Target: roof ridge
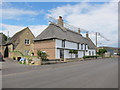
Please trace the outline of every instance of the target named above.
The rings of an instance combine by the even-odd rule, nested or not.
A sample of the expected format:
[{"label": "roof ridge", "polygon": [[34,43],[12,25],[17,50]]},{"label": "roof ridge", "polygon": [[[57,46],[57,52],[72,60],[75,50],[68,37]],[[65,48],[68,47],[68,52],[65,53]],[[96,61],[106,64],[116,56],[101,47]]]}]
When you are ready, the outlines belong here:
[{"label": "roof ridge", "polygon": [[[64,27],[52,22],[51,21],[50,25],[55,25],[59,27],[64,31],[67,30],[67,31],[71,31],[72,32],[82,36],[82,35],[77,32],[74,31]],[[62,29],[66,29],[64,30]]]}]

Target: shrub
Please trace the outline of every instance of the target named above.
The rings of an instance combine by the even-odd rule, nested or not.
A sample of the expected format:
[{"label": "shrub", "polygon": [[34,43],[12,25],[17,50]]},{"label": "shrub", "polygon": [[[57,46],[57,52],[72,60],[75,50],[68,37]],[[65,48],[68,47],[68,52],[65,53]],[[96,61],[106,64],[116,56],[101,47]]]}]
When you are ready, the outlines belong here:
[{"label": "shrub", "polygon": [[13,56],[13,60],[16,60],[15,56]]},{"label": "shrub", "polygon": [[39,51],[37,53],[38,57],[42,59],[42,61],[46,61],[48,56],[46,53],[47,52]]},{"label": "shrub", "polygon": [[105,49],[99,49],[99,50],[98,54],[103,57],[103,54],[108,51]]},{"label": "shrub", "polygon": [[74,50],[69,50],[69,54],[70,52],[72,55],[73,51]]},{"label": "shrub", "polygon": [[33,62],[32,61],[32,59],[28,59],[29,63]]},{"label": "shrub", "polygon": [[78,54],[78,50],[73,50],[74,55],[75,54]]}]

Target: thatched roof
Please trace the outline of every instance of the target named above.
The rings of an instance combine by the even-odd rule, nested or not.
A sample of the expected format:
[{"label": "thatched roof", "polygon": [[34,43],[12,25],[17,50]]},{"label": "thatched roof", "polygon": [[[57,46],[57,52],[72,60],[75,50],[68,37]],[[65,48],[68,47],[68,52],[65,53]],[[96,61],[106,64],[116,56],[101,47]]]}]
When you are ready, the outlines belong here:
[{"label": "thatched roof", "polygon": [[90,49],[95,49],[95,47],[91,41],[84,37],[80,34],[71,30],[70,30],[59,25],[54,23],[51,23],[43,32],[34,39],[35,42],[42,40],[53,39],[57,39],[66,40],[78,43],[82,43],[81,44],[83,43],[88,45]]}]

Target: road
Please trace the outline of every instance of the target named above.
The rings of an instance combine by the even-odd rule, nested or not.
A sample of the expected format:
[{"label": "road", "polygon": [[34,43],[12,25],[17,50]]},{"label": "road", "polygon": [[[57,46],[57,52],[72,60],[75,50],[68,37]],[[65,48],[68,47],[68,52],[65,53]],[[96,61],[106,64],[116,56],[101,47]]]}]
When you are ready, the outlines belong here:
[{"label": "road", "polygon": [[3,63],[3,69],[2,67],[3,74],[2,78],[3,84],[2,83],[3,88],[118,88],[118,59],[116,58],[112,58],[108,59],[104,59],[92,60],[86,61],[72,62],[61,64],[46,65],[40,66],[35,66],[21,65],[16,63],[16,62],[9,60]]}]

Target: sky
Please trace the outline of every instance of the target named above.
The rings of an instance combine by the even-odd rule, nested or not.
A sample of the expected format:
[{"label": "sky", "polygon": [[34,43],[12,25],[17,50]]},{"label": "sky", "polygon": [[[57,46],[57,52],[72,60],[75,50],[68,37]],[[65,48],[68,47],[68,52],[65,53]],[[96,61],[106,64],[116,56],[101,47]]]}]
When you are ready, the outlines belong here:
[{"label": "sky", "polygon": [[[49,24],[49,20],[48,17],[51,16],[55,18],[55,19],[59,19],[57,18],[62,15],[64,22],[69,23],[69,24],[74,26],[79,27],[86,30],[90,32],[89,35],[90,37],[93,41],[95,44],[95,32],[99,32],[100,33],[110,41],[107,41],[98,35],[98,46],[106,46],[117,47],[118,45],[118,3],[116,2],[4,2],[0,4],[0,17],[2,20],[0,23],[2,27],[1,29],[0,27],[0,32],[2,32],[7,35],[9,30],[9,36],[11,37],[17,32],[25,28],[25,27],[29,27],[35,36],[39,35]],[[85,35],[85,33],[81,33],[83,34],[84,37]]]}]

